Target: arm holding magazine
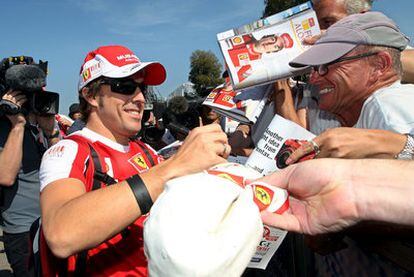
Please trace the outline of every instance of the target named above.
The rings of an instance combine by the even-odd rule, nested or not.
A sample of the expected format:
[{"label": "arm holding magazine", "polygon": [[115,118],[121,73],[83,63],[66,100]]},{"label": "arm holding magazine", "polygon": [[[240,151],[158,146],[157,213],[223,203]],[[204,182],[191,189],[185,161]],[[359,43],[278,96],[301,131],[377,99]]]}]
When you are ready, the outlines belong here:
[{"label": "arm holding magazine", "polygon": [[289,84],[289,81],[286,79],[275,82],[274,87],[273,100],[275,103],[275,113],[287,119],[296,123],[304,128],[307,128],[306,109],[303,108],[296,110],[294,97],[299,97],[299,95],[294,95],[292,89]]},{"label": "arm holding magazine", "polygon": [[[407,139],[405,135],[383,130],[376,130],[353,128],[341,127],[339,128],[329,129],[313,139],[313,141],[319,148],[319,152],[316,156],[316,158],[345,158],[349,159],[372,158],[381,158],[392,159],[403,149]],[[286,162],[288,164],[292,164],[299,160],[303,156],[307,155],[315,150],[313,144],[310,142],[304,144],[293,152]]]}]

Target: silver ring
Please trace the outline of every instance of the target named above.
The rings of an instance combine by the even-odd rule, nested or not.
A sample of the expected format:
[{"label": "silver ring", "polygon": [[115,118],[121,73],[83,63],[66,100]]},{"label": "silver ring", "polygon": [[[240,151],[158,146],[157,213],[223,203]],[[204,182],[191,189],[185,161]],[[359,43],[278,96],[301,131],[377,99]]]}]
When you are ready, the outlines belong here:
[{"label": "silver ring", "polygon": [[310,141],[310,142],[313,148],[313,152],[315,152],[315,156],[316,156],[320,153],[320,149],[319,146],[315,141],[311,140]]}]

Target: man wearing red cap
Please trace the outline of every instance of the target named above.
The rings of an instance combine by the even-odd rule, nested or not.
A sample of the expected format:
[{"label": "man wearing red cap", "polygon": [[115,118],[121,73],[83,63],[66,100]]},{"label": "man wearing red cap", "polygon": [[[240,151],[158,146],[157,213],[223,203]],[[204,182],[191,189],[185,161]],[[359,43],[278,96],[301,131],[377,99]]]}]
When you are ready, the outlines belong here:
[{"label": "man wearing red cap", "polygon": [[215,124],[197,128],[190,132],[177,154],[166,161],[162,161],[155,151],[140,141],[129,139],[139,131],[145,103],[144,94],[148,85],[158,85],[164,82],[166,75],[164,67],[159,62],[141,62],[133,52],[123,46],[103,46],[88,54],[81,69],[79,85],[80,107],[86,126],[83,130],[73,133],[47,152],[43,159],[41,169],[41,199],[43,235],[52,253],[59,258],[70,258],[64,269],[42,263],[43,275],[55,274],[57,270],[77,275],[98,276],[145,276],[147,264],[143,251],[143,222],[153,203],[162,191],[166,182],[172,178],[200,171],[223,161],[230,151],[225,133]]}]

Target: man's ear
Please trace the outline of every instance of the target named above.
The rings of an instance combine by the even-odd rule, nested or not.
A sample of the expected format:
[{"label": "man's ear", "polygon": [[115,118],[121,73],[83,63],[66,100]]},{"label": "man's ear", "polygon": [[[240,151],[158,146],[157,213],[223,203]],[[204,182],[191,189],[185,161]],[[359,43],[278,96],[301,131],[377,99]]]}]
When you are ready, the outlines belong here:
[{"label": "man's ear", "polygon": [[371,60],[369,61],[371,74],[370,72],[370,82],[375,83],[384,75],[389,73],[391,68],[392,71],[393,62],[391,56],[388,52],[384,51],[379,51],[375,56],[371,57],[370,56]]},{"label": "man's ear", "polygon": [[93,107],[97,107],[98,105],[97,101],[96,100],[96,95],[93,95],[89,87],[84,87],[83,89],[82,87],[81,93],[82,97],[86,100],[86,102]]},{"label": "man's ear", "polygon": [[387,72],[393,67],[393,63],[391,55],[388,52],[384,51],[380,51],[379,53],[378,51],[377,57],[373,62],[376,69],[379,73],[383,74]]}]

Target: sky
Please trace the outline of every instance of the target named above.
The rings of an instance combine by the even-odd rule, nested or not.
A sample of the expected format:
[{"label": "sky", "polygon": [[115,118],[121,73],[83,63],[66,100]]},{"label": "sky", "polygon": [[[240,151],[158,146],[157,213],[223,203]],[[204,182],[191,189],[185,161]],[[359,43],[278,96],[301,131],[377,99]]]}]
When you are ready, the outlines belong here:
[{"label": "sky", "polygon": [[[191,53],[197,49],[213,51],[222,63],[223,59],[216,40],[217,33],[252,22],[260,18],[264,8],[264,0],[198,0],[194,1],[166,0],[119,0],[115,1],[103,0],[15,0],[11,1],[0,0],[1,18],[0,58],[19,55],[31,56],[36,60],[49,61],[49,72],[46,89],[60,93],[60,113],[67,114],[69,105],[77,101],[77,85],[80,67],[87,53],[103,45],[121,44],[128,47],[143,61],[160,61],[167,69],[167,81],[156,88],[165,97],[181,84],[188,81]],[[413,11],[414,7],[414,0],[375,0],[373,9],[383,12],[394,20],[405,34],[411,38],[411,45],[414,45]]]}]

